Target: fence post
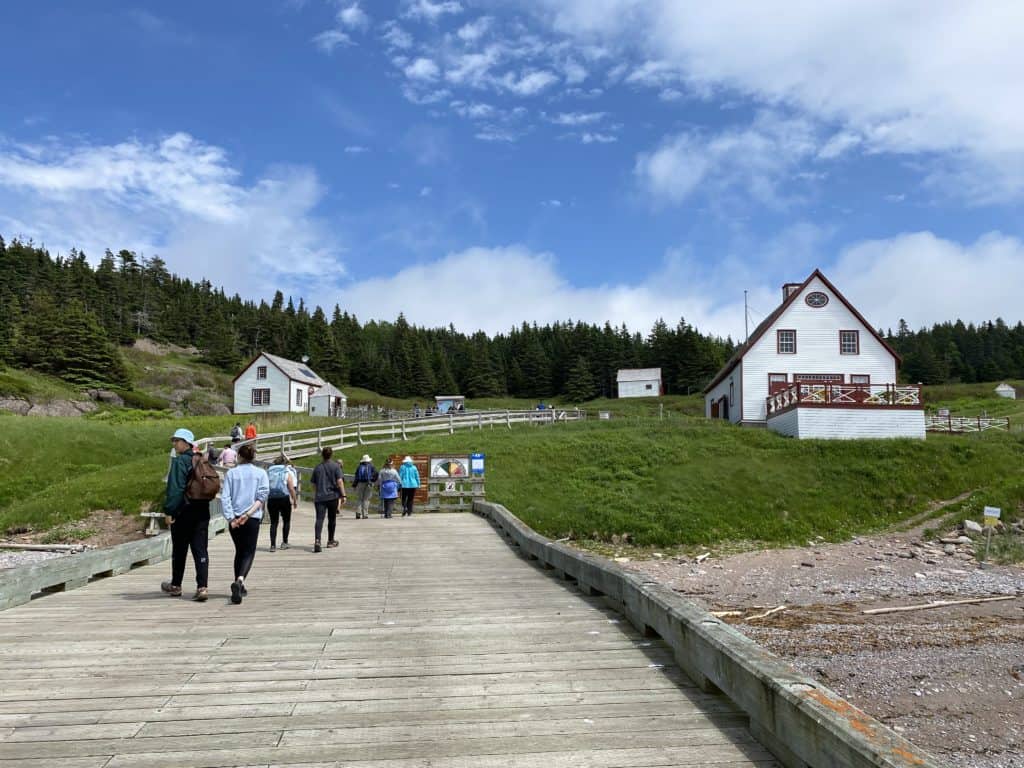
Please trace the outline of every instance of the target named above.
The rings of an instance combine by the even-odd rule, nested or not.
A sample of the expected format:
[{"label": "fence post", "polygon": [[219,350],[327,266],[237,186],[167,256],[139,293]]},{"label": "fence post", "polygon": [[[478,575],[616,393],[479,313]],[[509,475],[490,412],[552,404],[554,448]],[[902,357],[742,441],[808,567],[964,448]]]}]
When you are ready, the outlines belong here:
[{"label": "fence post", "polygon": [[362,432],[362,424],[360,421],[357,425],[357,440],[358,444],[363,445]]},{"label": "fence post", "polygon": [[323,443],[323,431],[318,429],[317,434],[317,447],[318,451],[322,451]]},{"label": "fence post", "polygon": [[406,432],[406,421],[404,418],[401,423],[402,429],[402,437],[403,441],[408,439]]},{"label": "fence post", "polygon": [[280,440],[280,454],[284,454],[285,452],[285,438],[284,434],[282,434]]},{"label": "fence post", "polygon": [[453,415],[449,409],[448,415],[449,419],[449,430],[450,434],[454,434],[454,424]]}]

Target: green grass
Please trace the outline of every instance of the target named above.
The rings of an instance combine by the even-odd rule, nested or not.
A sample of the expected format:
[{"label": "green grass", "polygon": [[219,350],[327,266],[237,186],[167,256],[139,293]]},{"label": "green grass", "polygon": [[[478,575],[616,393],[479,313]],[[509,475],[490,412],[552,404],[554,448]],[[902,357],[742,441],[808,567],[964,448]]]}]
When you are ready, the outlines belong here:
[{"label": "green grass", "polygon": [[924,387],[923,398],[928,409],[949,408],[952,416],[976,417],[984,414],[990,417],[1009,417],[1012,425],[1020,426],[1024,420],[1024,382],[1009,379],[1006,383],[1014,387],[1022,399],[1012,400],[997,396],[994,390],[999,382],[987,383],[939,385]]},{"label": "green grass", "polygon": [[60,379],[31,371],[0,367],[0,397],[32,398],[37,401],[46,402],[59,399],[76,400],[84,399],[81,393]]},{"label": "green grass", "polygon": [[[760,542],[768,544],[799,544],[819,534],[830,542],[889,527],[926,510],[930,501],[948,499],[972,488],[1000,487],[1003,478],[1015,472],[1024,457],[1024,441],[1006,434],[967,443],[958,437],[930,436],[928,441],[795,441],[764,431],[748,430],[702,421],[627,420],[475,431],[341,451],[341,455],[350,472],[365,449],[379,462],[389,453],[486,452],[488,498],[502,503],[543,535],[601,541],[626,536],[640,546],[703,546],[725,542]],[[1007,486],[1006,506],[1019,516],[1024,488]]]}]

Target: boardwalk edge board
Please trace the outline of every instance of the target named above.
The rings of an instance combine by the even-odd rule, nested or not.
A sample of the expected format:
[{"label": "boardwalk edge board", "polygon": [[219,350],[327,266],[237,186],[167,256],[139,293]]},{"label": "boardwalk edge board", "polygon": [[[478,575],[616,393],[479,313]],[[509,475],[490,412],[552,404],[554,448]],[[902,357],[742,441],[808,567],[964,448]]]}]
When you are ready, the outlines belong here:
[{"label": "boardwalk edge board", "polygon": [[702,690],[723,693],[749,716],[751,734],[789,768],[940,768],[934,758],[816,681],[798,673],[794,668],[733,628],[662,585],[648,581],[599,556],[574,550],[539,535],[500,504],[476,501],[474,511],[491,522],[525,557],[538,563],[557,577],[575,582],[583,593],[602,597],[642,633],[659,636],[673,651],[677,663]]},{"label": "boardwalk edge board", "polygon": [[[84,586],[94,579],[119,575],[140,566],[151,565],[170,558],[171,552],[170,534],[166,532],[151,538],[55,558],[0,571],[0,611],[26,603],[37,597],[57,592],[62,592]],[[220,502],[218,498],[210,504],[211,519],[209,534],[210,538],[226,530],[226,522],[220,510]]]}]

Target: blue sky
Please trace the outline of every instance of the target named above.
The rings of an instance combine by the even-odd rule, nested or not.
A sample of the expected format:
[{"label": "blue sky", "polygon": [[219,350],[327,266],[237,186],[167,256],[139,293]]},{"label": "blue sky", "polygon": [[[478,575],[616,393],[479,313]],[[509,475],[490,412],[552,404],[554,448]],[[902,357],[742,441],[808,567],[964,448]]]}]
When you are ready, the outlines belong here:
[{"label": "blue sky", "polygon": [[916,326],[950,318],[1021,320],[1019,291],[1024,275],[1021,206],[1024,186],[1024,5],[999,1],[977,6],[869,0],[855,2],[693,3],[676,0],[316,0],[132,3],[8,2],[0,13],[5,44],[0,50],[0,234],[33,238],[60,253],[77,246],[96,259],[107,246],[161,255],[177,273],[208,278],[248,298],[269,297],[276,288],[330,308],[337,302],[365,320],[406,314],[415,323],[500,331],[523,321],[608,320],[646,331],[657,317],[686,318],[705,331],[741,334],[745,288],[756,320],[777,305],[780,285],[821,267],[876,326],[894,326],[901,316]]}]

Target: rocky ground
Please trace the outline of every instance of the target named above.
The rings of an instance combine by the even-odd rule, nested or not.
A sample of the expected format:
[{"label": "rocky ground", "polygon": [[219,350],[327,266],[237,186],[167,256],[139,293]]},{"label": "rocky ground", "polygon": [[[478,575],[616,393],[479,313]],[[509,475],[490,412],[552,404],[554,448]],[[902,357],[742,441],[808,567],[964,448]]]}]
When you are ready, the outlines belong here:
[{"label": "rocky ground", "polygon": [[68,556],[68,551],[45,551],[4,549],[3,544],[20,544],[74,546],[83,550],[106,547],[143,538],[140,518],[127,516],[116,510],[97,510],[82,520],[45,532],[28,532],[0,539],[0,570],[41,561],[55,557]]},{"label": "rocky ground", "polygon": [[[1013,566],[979,567],[972,540],[953,530],[941,542],[925,542],[917,532],[862,538],[836,545],[810,542],[807,548],[761,551],[707,558],[662,557],[624,564],[668,585],[738,627],[742,631],[934,755],[941,764],[966,768],[1024,768],[1024,568]],[[873,615],[862,613],[866,609],[927,604],[933,601],[1002,596],[1009,600]]]}]

